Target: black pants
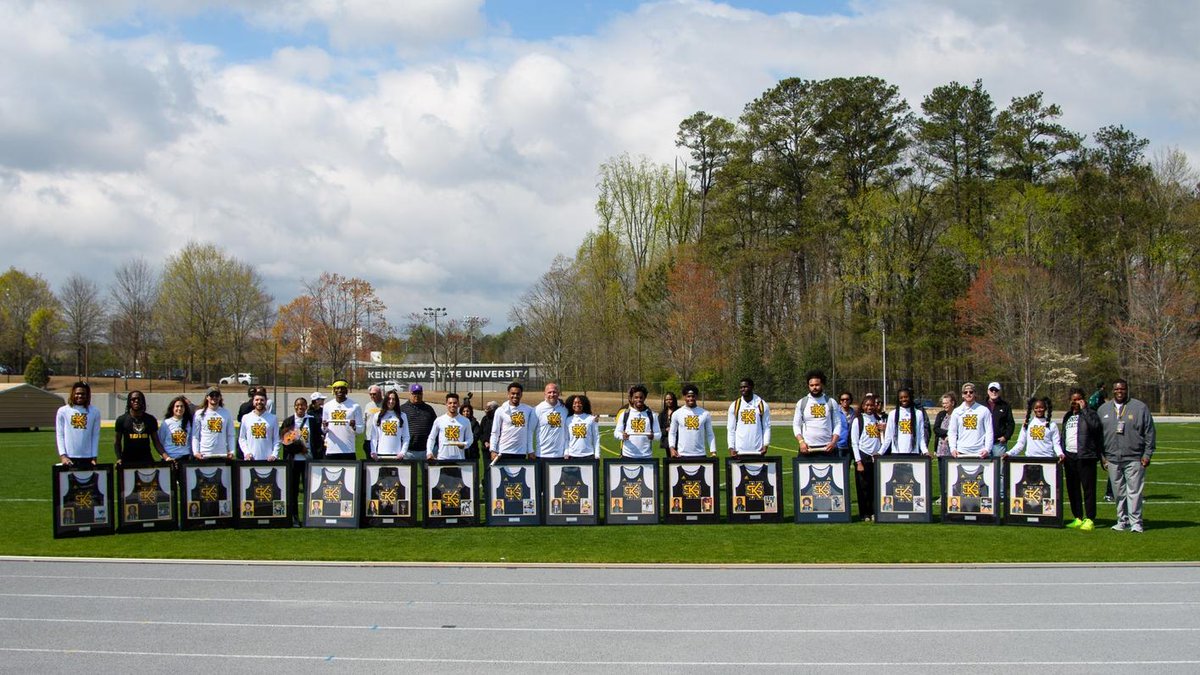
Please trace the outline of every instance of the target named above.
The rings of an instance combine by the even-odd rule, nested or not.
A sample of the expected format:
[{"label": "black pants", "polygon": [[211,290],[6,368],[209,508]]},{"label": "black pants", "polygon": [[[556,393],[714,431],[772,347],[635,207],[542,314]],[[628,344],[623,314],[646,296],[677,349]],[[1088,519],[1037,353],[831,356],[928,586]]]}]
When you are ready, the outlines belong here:
[{"label": "black pants", "polygon": [[1076,454],[1066,453],[1064,462],[1066,486],[1073,518],[1083,518],[1095,520],[1096,515],[1096,495],[1097,459],[1080,459]]},{"label": "black pants", "polygon": [[852,465],[855,479],[860,519],[875,515],[874,500],[875,474],[875,461],[874,457],[864,455],[862,460],[863,468],[861,472],[857,470],[857,464]]}]

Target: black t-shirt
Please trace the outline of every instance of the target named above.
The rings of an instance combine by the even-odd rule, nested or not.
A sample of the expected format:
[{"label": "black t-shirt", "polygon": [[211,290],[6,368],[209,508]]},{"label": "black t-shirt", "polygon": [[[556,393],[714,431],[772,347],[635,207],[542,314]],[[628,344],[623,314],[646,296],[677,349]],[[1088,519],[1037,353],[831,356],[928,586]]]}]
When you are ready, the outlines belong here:
[{"label": "black t-shirt", "polygon": [[430,433],[437,417],[437,413],[429,404],[424,402],[415,405],[412,401],[401,404],[400,411],[406,415],[409,422],[410,448],[424,450]]},{"label": "black t-shirt", "polygon": [[153,438],[157,436],[158,424],[155,418],[147,413],[143,413],[140,419],[136,419],[128,412],[118,417],[115,424],[115,431],[121,438],[121,449],[119,460],[130,463],[148,463],[154,461],[153,450]]}]

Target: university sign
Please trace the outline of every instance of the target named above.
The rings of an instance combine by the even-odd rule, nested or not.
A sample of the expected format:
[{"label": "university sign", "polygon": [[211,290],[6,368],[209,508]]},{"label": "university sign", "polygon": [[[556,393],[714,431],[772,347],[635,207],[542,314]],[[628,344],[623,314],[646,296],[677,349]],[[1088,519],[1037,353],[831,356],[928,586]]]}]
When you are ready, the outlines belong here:
[{"label": "university sign", "polygon": [[397,366],[373,364],[366,368],[367,378],[372,381],[393,380],[404,382],[442,382],[450,380],[464,382],[507,382],[528,380],[533,367],[528,365],[512,364],[498,364],[462,365],[438,368],[430,365],[403,365]]}]

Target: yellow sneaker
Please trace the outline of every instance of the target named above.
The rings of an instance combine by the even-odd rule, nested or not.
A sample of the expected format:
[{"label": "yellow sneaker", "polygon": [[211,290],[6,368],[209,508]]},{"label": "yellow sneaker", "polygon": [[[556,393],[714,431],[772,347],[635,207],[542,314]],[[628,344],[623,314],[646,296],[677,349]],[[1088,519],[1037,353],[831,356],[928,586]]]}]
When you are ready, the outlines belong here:
[{"label": "yellow sneaker", "polygon": [[1080,531],[1093,531],[1095,527],[1094,522],[1090,519],[1085,519],[1079,527]]},{"label": "yellow sneaker", "polygon": [[1076,518],[1074,520],[1066,524],[1066,528],[1076,529],[1080,528],[1084,522],[1080,519]]}]

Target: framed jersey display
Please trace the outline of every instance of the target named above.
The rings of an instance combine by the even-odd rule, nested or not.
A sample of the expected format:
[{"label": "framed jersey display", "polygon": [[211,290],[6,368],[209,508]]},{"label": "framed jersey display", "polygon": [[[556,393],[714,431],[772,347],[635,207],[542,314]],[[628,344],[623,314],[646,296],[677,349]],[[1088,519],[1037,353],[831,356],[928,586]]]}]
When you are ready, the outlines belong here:
[{"label": "framed jersey display", "polygon": [[613,458],[604,460],[605,479],[606,523],[610,525],[619,524],[655,524],[659,522],[659,502],[656,487],[658,479],[658,460],[652,459]]},{"label": "framed jersey display", "polygon": [[850,476],[850,459],[814,458],[801,456],[793,459],[794,517],[796,523],[824,523],[831,522],[846,523],[851,521],[849,480]]},{"label": "framed jersey display", "polygon": [[360,505],[358,497],[361,491],[361,467],[357,461],[337,460],[318,460],[306,462],[307,473],[302,507],[305,515],[304,527],[355,528],[359,527]]},{"label": "framed jersey display", "polygon": [[929,457],[918,455],[888,455],[877,457],[875,463],[875,489],[876,523],[931,523],[931,502],[929,497],[931,485],[931,463]]},{"label": "framed jersey display", "polygon": [[753,457],[742,456],[726,458],[726,481],[729,486],[726,495],[726,512],[730,523],[760,522],[782,522],[783,515],[782,498],[782,458],[769,456]]},{"label": "framed jersey display", "polygon": [[487,524],[499,526],[536,525],[541,523],[541,512],[538,501],[541,485],[537,462],[530,460],[518,460],[487,465],[487,478],[485,495],[487,507]]},{"label": "framed jersey display", "polygon": [[1008,461],[1004,475],[1007,496],[1004,523],[1011,524],[1060,528],[1064,526],[1061,505],[1062,469],[1055,458],[1035,458],[1013,457]]},{"label": "framed jersey display", "polygon": [[478,496],[477,468],[475,462],[442,462],[425,466],[425,476],[424,491],[425,496],[424,517],[424,527],[439,527],[468,526],[478,524],[478,519],[475,510],[475,500]]},{"label": "framed jersey display", "polygon": [[117,472],[118,485],[117,492],[120,497],[120,524],[117,531],[125,533],[159,530],[173,530],[178,528],[178,520],[176,512],[175,477],[169,464],[123,464]]},{"label": "framed jersey display", "polygon": [[413,526],[417,521],[417,473],[413,462],[382,461],[366,461],[361,464],[364,475],[364,490],[363,525],[369,527],[390,527]]},{"label": "framed jersey display", "polygon": [[240,461],[235,465],[238,473],[237,512],[236,525],[240,528],[292,527],[294,519],[294,491],[293,464],[287,461]]},{"label": "framed jersey display", "polygon": [[663,491],[665,506],[665,521],[670,524],[719,523],[719,477],[718,460],[714,458],[667,458],[664,463],[663,474]]},{"label": "framed jersey display", "polygon": [[86,470],[60,465],[53,466],[53,537],[58,538],[110,534],[114,532],[114,517],[112,513],[113,477],[113,466],[109,464],[98,464]]},{"label": "framed jersey display", "polygon": [[233,527],[236,496],[235,477],[236,471],[232,462],[225,459],[215,460],[196,460],[182,463],[180,485],[181,490],[180,507],[180,522],[183,529]]},{"label": "framed jersey display", "polygon": [[962,457],[944,457],[941,466],[941,480],[944,497],[942,502],[941,513],[942,522],[954,524],[1000,524],[1000,460]]},{"label": "framed jersey display", "polygon": [[543,482],[545,486],[543,508],[545,514],[544,523],[554,525],[596,525],[599,521],[597,504],[599,465],[595,459],[552,459],[543,461]]}]

